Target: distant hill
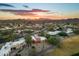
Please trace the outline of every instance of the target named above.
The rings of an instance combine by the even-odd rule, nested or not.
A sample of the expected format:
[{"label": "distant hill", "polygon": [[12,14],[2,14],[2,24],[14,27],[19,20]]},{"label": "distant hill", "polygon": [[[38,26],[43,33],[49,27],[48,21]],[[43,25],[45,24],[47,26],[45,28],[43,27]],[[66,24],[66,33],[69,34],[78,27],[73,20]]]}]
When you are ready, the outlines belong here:
[{"label": "distant hill", "polygon": [[17,24],[21,23],[19,24],[23,23],[27,24],[31,23],[29,24],[42,23],[53,23],[51,22],[56,23],[67,23],[65,22],[69,23],[76,22],[74,23],[79,23],[79,19],[77,18],[72,18],[74,19],[70,18],[72,19],[66,19],[56,20],[44,19],[34,20],[26,19],[28,20],[24,19],[18,19],[6,20],[0,20],[0,24],[7,23],[19,23]]}]

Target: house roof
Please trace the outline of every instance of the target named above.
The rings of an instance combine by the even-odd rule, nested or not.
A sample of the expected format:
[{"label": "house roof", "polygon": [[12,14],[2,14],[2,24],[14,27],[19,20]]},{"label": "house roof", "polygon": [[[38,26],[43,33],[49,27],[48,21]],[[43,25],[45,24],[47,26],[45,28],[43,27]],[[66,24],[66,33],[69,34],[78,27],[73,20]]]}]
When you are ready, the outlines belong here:
[{"label": "house roof", "polygon": [[70,28],[68,28],[66,32],[67,33],[72,33],[74,31]]},{"label": "house roof", "polygon": [[12,42],[8,42],[1,48],[0,53],[0,55],[3,56],[4,56],[5,53],[5,55],[10,54],[8,53],[12,50],[10,50]]},{"label": "house roof", "polygon": [[24,38],[20,38],[18,41],[12,42],[8,42],[1,48],[0,53],[1,56],[4,56],[4,53],[6,55],[10,53],[11,49],[14,45],[20,44],[25,42],[25,39]]},{"label": "house roof", "polygon": [[62,31],[50,31],[46,34],[52,35],[56,35]]},{"label": "house roof", "polygon": [[46,40],[46,37],[35,35],[30,37],[32,37],[32,40],[37,41],[38,40],[43,41],[41,40]]}]

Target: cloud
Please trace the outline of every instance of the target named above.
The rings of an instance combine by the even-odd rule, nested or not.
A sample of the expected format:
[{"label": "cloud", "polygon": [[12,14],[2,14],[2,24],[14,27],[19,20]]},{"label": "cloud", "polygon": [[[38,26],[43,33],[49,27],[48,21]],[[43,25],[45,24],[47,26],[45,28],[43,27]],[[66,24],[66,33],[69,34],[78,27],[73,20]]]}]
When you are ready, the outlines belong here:
[{"label": "cloud", "polygon": [[15,7],[13,5],[2,3],[0,3],[0,7],[2,6],[11,7]]},{"label": "cloud", "polygon": [[19,19],[23,18],[19,15],[16,15],[10,12],[4,12],[0,11],[0,20],[3,19],[1,20],[11,19],[9,20],[14,19]]},{"label": "cloud", "polygon": [[50,12],[48,10],[36,9],[32,9],[31,12]]},{"label": "cloud", "polygon": [[1,11],[5,11],[14,12],[49,12],[49,10],[46,10],[38,9],[26,10],[16,10],[4,9],[0,9]]},{"label": "cloud", "polygon": [[31,16],[44,15],[49,15],[46,13],[50,11],[47,10],[37,9],[34,9],[30,10],[18,10],[13,12],[14,14],[24,16]]},{"label": "cloud", "polygon": [[[53,11],[51,12],[50,10],[43,10],[43,9],[32,9],[32,10],[8,10],[8,9],[5,9],[6,10],[2,9],[1,11],[4,12],[4,13],[3,13],[2,14],[0,13],[0,18],[3,18],[3,19],[6,18],[7,19],[9,18],[9,19],[18,19],[19,18],[19,19],[40,19],[40,18],[45,18],[45,19],[63,19],[64,17],[57,12],[53,12]],[[5,13],[6,12],[6,13]],[[2,16],[1,16],[2,15]]]},{"label": "cloud", "polygon": [[30,7],[26,5],[22,5],[26,8],[28,8]]}]

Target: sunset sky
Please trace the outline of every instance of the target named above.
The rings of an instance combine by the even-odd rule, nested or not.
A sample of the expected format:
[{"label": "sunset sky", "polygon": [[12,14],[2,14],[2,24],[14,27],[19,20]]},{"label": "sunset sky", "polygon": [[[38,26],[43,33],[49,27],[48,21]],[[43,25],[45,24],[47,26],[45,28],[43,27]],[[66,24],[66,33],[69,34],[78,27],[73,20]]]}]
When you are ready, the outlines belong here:
[{"label": "sunset sky", "polygon": [[79,4],[77,3],[69,3],[71,4],[65,3],[6,3],[8,4],[4,3],[0,3],[0,19],[4,20],[5,19],[34,19],[32,20],[37,19],[43,18],[48,19],[58,19],[73,18],[79,18]]}]

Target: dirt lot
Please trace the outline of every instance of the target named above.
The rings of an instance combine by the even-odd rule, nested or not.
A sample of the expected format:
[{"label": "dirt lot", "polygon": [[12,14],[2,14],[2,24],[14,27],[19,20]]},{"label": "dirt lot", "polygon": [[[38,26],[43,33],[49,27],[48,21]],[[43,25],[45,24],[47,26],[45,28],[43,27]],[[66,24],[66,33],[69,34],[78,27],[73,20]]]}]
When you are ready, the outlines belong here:
[{"label": "dirt lot", "polygon": [[62,47],[60,48],[56,48],[53,50],[47,53],[47,55],[60,56],[68,56],[79,52],[79,35],[75,36],[74,36],[67,38],[65,38],[62,42],[60,46]]}]

